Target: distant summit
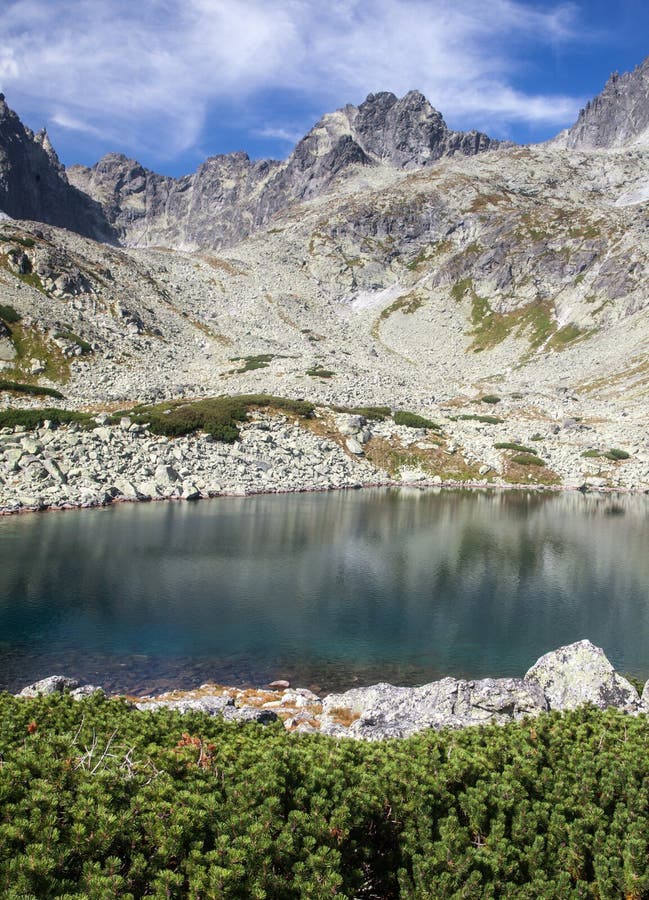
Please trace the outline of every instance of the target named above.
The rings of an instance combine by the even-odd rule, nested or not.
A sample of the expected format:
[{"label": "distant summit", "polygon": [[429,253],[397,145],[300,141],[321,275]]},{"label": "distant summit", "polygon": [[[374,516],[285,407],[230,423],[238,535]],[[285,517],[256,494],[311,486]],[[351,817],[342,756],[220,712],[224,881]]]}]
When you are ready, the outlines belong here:
[{"label": "distant summit", "polygon": [[64,167],[60,162],[45,130],[35,134],[23,125],[18,116],[7,105],[4,94],[0,94],[0,212],[12,218],[30,219],[66,228],[99,240],[112,241],[113,234],[99,205],[68,182]]},{"label": "distant summit", "polygon": [[612,74],[602,92],[582,110],[576,123],[560,139],[568,149],[599,149],[634,146],[649,146],[649,56],[631,72],[620,75],[616,73]]},{"label": "distant summit", "polygon": [[322,117],[285,161],[251,161],[245,152],[209,157],[192,175],[177,179],[159,175],[120,155],[109,154],[91,168],[74,166],[67,171],[71,182],[102,205],[106,218],[126,244],[140,246],[159,244],[183,249],[230,246],[266,224],[276,212],[294,203],[319,196],[335,182],[362,167],[379,165],[408,169],[429,166],[444,156],[478,154],[499,144],[480,131],[456,132],[449,129],[441,116],[420,92],[412,91],[400,99],[388,92],[372,94],[359,106],[350,105]]}]

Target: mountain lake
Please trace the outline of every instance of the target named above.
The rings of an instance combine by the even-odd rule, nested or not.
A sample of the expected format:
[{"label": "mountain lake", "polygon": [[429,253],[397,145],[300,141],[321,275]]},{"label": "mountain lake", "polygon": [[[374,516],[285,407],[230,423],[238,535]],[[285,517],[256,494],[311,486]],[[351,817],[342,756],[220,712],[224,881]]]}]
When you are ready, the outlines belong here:
[{"label": "mountain lake", "polygon": [[323,692],[381,681],[413,685],[450,675],[474,678],[522,675],[543,653],[586,636],[603,649],[619,671],[643,679],[649,677],[649,499],[644,496],[393,488],[323,493],[220,498],[196,503],[174,502],[117,505],[101,509],[25,515],[0,519],[0,689],[14,691],[49,674],[65,674],[118,691],[141,693],[196,686],[207,681],[231,685],[263,685],[278,678]]}]

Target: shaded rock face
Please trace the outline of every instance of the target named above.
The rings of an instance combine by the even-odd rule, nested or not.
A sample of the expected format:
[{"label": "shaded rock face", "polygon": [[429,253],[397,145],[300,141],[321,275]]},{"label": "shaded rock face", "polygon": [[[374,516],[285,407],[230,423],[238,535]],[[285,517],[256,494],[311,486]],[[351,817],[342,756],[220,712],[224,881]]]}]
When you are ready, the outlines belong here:
[{"label": "shaded rock face", "polygon": [[162,245],[184,249],[229,247],[268,222],[273,214],[295,202],[317,197],[344,173],[361,167],[381,164],[403,169],[428,166],[442,157],[456,154],[473,155],[498,145],[486,135],[476,132],[462,133],[449,130],[442,117],[419,92],[412,91],[400,100],[392,93],[371,94],[359,108],[351,105],[323,117],[296,147],[285,163],[271,160],[253,161],[243,152],[208,158],[194,174],[177,179],[161,176],[118,154],[109,154],[91,168],[76,166],[67,170],[70,181],[100,204],[106,217],[126,244],[134,246]]},{"label": "shaded rock face", "polygon": [[6,104],[4,95],[0,95],[0,211],[12,218],[36,220],[72,230],[89,237],[110,242],[115,238],[99,204],[70,184],[45,131],[34,134],[22,124],[19,118]]},{"label": "shaded rock face", "polygon": [[632,145],[649,146],[649,56],[644,62],[633,71],[622,75],[615,73],[611,76],[603,91],[582,110],[576,123],[568,132],[565,139],[566,145],[569,149],[592,149],[622,147]]}]

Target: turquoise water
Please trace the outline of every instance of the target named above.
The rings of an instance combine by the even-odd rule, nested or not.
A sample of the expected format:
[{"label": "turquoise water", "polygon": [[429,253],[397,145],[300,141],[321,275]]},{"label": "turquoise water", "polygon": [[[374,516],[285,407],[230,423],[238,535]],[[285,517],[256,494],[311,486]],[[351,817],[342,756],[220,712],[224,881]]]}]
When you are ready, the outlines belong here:
[{"label": "turquoise water", "polygon": [[299,685],[328,690],[381,680],[414,685],[445,675],[476,677],[521,674],[544,652],[585,636],[602,646],[618,669],[642,677],[649,676],[649,502],[648,498],[424,491],[391,489],[331,493],[220,499],[202,502],[124,505],[98,510],[0,518],[0,689],[14,689],[56,671],[103,684],[110,689],[141,691],[196,685],[208,680],[231,684],[261,684],[282,676]]}]

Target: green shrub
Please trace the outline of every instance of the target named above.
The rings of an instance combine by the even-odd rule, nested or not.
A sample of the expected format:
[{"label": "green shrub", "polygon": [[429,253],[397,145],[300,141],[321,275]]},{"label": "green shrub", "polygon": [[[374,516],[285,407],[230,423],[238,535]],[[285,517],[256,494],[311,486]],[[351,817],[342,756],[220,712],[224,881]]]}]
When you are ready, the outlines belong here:
[{"label": "green shrub", "polygon": [[407,740],[374,743],[287,734],[281,726],[238,725],[195,713],[141,713],[120,702],[97,698],[76,702],[65,696],[23,700],[0,695],[0,895],[9,898],[40,897],[305,898],[485,898],[646,897],[649,891],[649,828],[646,751],[649,740],[648,718],[586,708],[562,715],[554,712],[511,725],[425,733]]},{"label": "green shrub", "polygon": [[21,316],[12,306],[4,304],[0,304],[0,318],[6,325],[15,324],[21,320]]},{"label": "green shrub", "polygon": [[18,383],[13,381],[0,379],[0,391],[7,391],[38,396],[50,396],[57,399],[64,399],[64,395],[56,389],[42,386]]},{"label": "green shrub", "polygon": [[497,416],[473,414],[463,414],[456,416],[457,420],[472,420],[487,424],[502,424],[505,420]]},{"label": "green shrub", "polygon": [[305,374],[311,377],[316,377],[323,378],[327,379],[333,377],[336,373],[333,371],[316,366],[308,370],[307,370]]},{"label": "green shrub", "polygon": [[230,370],[227,374],[238,374],[263,368],[267,368],[270,362],[275,358],[275,354],[260,354],[241,357],[234,357],[229,361],[239,361],[245,364],[239,369]]},{"label": "green shrub", "polygon": [[42,426],[43,422],[47,420],[56,425],[75,423],[87,425],[92,424],[92,418],[89,414],[56,408],[26,409],[9,409],[0,410],[0,428],[12,428],[16,426],[21,426],[29,430]]},{"label": "green shrub", "polygon": [[[271,408],[309,419],[313,415],[314,405],[304,400],[294,400],[263,394],[245,395],[222,396],[186,402],[176,401],[153,405],[140,405],[127,412],[136,423],[148,424],[152,433],[175,437],[202,431],[210,434],[217,440],[232,444],[240,435],[238,423],[246,421],[250,408]],[[117,422],[123,413],[116,413],[111,420]]]},{"label": "green shrub", "polygon": [[485,395],[480,398],[482,403],[492,404],[496,404],[501,402],[501,398],[496,395]]},{"label": "green shrub", "polygon": [[626,451],[616,448],[611,448],[607,453],[603,454],[607,459],[617,461],[626,460],[630,458],[630,454]]},{"label": "green shrub", "polygon": [[438,431],[442,430],[439,425],[426,418],[408,411],[397,411],[393,416],[395,424],[412,428],[430,429]]},{"label": "green shrub", "polygon": [[584,452],[580,455],[584,458],[598,458],[602,455],[600,451],[594,449],[590,449]]},{"label": "green shrub", "polygon": [[26,237],[21,237],[17,235],[2,234],[0,237],[0,242],[11,243],[20,245],[26,248],[31,248],[35,246],[35,242],[32,238]]},{"label": "green shrub", "polygon": [[522,453],[515,456],[511,457],[511,462],[521,466],[532,466],[543,467],[547,464],[541,458],[531,453]]},{"label": "green shrub", "polygon": [[517,443],[507,442],[499,442],[494,444],[494,449],[506,449],[516,451],[520,453],[526,454],[530,454],[534,455],[535,453],[534,449],[525,446]]}]

